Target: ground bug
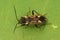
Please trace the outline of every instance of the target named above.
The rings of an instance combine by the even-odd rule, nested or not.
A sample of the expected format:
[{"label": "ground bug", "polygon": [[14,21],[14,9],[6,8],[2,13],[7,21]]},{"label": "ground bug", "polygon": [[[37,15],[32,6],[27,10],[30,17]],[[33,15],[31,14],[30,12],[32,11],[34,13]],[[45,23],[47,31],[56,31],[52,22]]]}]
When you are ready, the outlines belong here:
[{"label": "ground bug", "polygon": [[[21,24],[21,26],[29,25],[32,24],[36,26],[34,27],[38,27],[38,25],[42,25],[46,23],[47,21],[47,17],[46,19],[45,15],[39,14],[36,10],[32,10],[31,14],[32,12],[32,15],[30,16],[27,14],[26,16],[20,17],[20,21],[17,17],[15,6],[14,7],[15,15],[18,22],[15,27],[14,30],[15,31],[17,27],[17,24]],[[35,15],[35,13],[36,13],[36,14]]]}]

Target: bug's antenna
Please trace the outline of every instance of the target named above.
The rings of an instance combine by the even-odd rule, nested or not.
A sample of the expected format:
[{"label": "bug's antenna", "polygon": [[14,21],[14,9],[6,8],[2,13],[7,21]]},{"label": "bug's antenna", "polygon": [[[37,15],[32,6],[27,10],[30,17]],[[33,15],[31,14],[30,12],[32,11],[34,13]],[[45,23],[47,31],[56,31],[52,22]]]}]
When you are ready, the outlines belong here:
[{"label": "bug's antenna", "polygon": [[17,17],[15,5],[14,8],[15,14],[17,21],[19,21]]},{"label": "bug's antenna", "polygon": [[33,10],[32,11],[32,15],[34,15],[34,12],[38,14],[39,16],[39,13],[37,11]]},{"label": "bug's antenna", "polygon": [[15,33],[15,31],[17,27],[18,22],[15,26],[13,33],[14,31]]}]

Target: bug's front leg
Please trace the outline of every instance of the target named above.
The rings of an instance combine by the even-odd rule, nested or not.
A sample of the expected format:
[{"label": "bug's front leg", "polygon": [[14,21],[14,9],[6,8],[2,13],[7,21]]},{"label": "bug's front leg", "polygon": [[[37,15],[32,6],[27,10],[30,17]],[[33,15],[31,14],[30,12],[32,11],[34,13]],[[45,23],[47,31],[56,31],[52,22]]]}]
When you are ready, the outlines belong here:
[{"label": "bug's front leg", "polygon": [[40,15],[36,10],[32,10],[32,15],[34,15],[34,12],[38,14],[39,15]]},{"label": "bug's front leg", "polygon": [[32,10],[32,15],[34,15],[34,10]]}]

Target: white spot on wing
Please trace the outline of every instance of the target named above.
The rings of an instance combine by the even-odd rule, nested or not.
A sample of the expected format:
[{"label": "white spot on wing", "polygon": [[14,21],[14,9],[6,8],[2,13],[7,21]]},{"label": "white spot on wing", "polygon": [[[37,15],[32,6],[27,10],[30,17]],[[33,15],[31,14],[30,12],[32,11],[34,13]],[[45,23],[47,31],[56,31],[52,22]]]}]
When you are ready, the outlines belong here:
[{"label": "white spot on wing", "polygon": [[28,24],[27,22],[26,24]]},{"label": "white spot on wing", "polygon": [[27,18],[27,16],[24,17]]},{"label": "white spot on wing", "polygon": [[38,17],[40,17],[39,15]]},{"label": "white spot on wing", "polygon": [[42,21],[38,20],[39,23],[42,23],[40,22]]}]

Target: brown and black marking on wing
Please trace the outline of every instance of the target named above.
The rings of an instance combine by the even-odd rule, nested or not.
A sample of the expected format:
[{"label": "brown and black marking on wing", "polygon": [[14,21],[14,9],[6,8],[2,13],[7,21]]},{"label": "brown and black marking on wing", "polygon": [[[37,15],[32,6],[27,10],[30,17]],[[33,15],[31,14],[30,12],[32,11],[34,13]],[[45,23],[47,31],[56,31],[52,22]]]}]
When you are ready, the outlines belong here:
[{"label": "brown and black marking on wing", "polygon": [[20,22],[22,25],[27,25],[32,24],[37,26],[38,24],[42,24],[47,21],[45,17],[45,16],[38,14],[40,15],[34,15],[35,10],[32,10],[32,15],[30,16],[21,17]]}]

